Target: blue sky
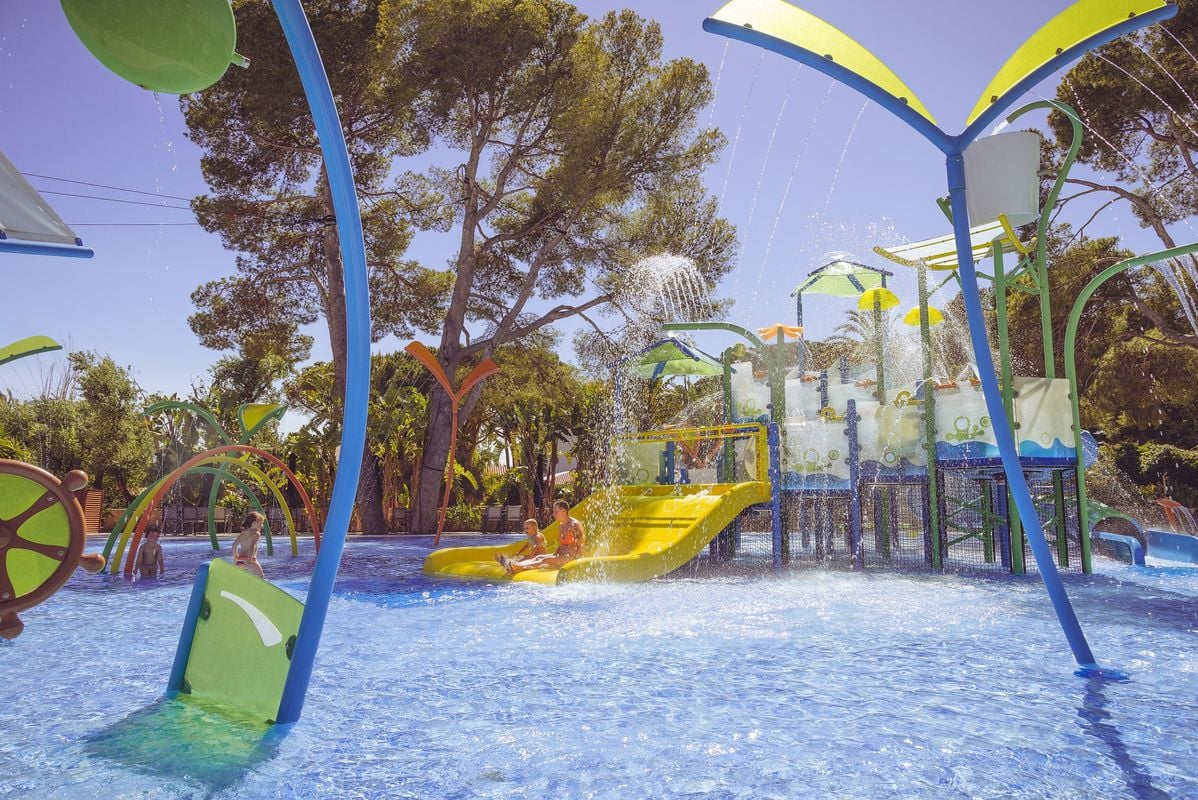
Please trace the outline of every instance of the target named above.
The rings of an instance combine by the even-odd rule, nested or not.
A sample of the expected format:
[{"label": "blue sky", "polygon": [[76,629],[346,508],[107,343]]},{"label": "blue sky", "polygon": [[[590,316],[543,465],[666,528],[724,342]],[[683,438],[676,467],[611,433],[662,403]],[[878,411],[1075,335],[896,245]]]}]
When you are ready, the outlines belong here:
[{"label": "blue sky", "polygon": [[[830,250],[849,250],[873,265],[870,247],[946,232],[934,199],[944,192],[943,161],[938,151],[885,112],[852,91],[774,54],[702,32],[702,19],[720,5],[699,0],[578,0],[579,8],[592,16],[625,6],[662,23],[668,57],[689,57],[706,63],[719,88],[709,119],[730,139],[722,161],[707,175],[710,190],[723,193],[723,211],[740,229],[740,265],[719,289],[737,300],[731,319],[752,328],[795,318],[790,291]],[[95,349],[131,367],[146,390],[185,393],[219,355],[200,347],[187,325],[191,290],[204,281],[234,272],[234,254],[224,251],[217,237],[200,230],[189,211],[46,194],[48,200],[98,255],[89,261],[9,256],[0,265],[4,280],[0,341],[50,334],[71,349]],[[31,177],[39,190],[109,196],[153,205],[186,206],[185,198],[204,192],[197,149],[186,138],[177,98],[148,93],[108,73],[72,35],[58,4],[39,0],[0,2],[0,148],[23,172],[141,190],[161,197],[123,193]],[[804,0],[801,6],[843,29],[881,57],[911,87],[947,131],[956,132],[990,77],[1030,33],[1069,4],[1068,0],[1011,0],[1003,5],[967,0]],[[0,376],[0,387],[23,395],[34,390],[52,355],[10,365]],[[1125,209],[1116,207],[1094,232],[1121,234],[1135,248],[1154,245]],[[836,300],[807,306],[808,333],[821,338],[838,322],[847,305]],[[439,267],[452,255],[450,237],[420,234],[408,255]],[[894,283],[906,306],[914,303],[914,280],[900,272]],[[327,338],[317,325],[315,357],[327,358]],[[725,343],[714,338],[699,343],[717,352]],[[375,351],[394,350],[403,343],[384,340]],[[242,41],[237,49],[253,58],[253,44]],[[1052,97],[1055,78],[1036,92]],[[1183,228],[1179,240],[1194,238]]]}]

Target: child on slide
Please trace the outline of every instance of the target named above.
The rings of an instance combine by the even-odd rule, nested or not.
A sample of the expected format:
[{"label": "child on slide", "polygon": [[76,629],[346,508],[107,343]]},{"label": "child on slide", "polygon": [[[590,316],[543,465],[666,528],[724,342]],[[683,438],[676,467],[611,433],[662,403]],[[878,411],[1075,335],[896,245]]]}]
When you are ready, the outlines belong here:
[{"label": "child on slide", "polygon": [[544,535],[540,532],[538,522],[534,519],[528,519],[523,524],[523,530],[527,538],[526,542],[514,553],[512,557],[508,557],[501,553],[496,554],[495,558],[508,572],[512,571],[511,564],[521,560],[527,560],[543,555],[547,553],[547,545]]},{"label": "child on slide", "polygon": [[[581,556],[585,540],[585,533],[581,522],[569,515],[569,504],[562,500],[556,500],[553,507],[554,518],[559,524],[559,545],[555,553],[538,555],[517,561],[503,558],[500,562],[510,574],[533,569],[556,569]],[[542,535],[542,547],[544,547],[544,540]]]}]

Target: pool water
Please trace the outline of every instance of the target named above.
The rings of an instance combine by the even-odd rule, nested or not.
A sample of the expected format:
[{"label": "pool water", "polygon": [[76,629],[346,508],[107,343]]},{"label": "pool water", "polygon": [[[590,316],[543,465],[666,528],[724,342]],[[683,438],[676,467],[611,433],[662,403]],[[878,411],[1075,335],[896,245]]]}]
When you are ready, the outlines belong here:
[{"label": "pool water", "polygon": [[[18,641],[0,645],[0,797],[661,798],[1197,798],[1198,782],[1198,568],[1132,567],[1100,560],[1096,576],[1067,576],[1069,590],[1099,660],[1131,673],[1128,683],[1106,683],[1078,678],[1039,580],[806,570],[784,575],[673,578],[642,585],[498,586],[435,582],[419,574],[429,539],[351,540],[346,549],[303,719],[284,738],[263,742],[258,731],[187,704],[161,701],[195,567],[212,555],[205,542],[166,541],[166,579],[133,583],[118,577],[77,575],[52,601],[22,614],[27,630]],[[263,561],[268,576],[302,597],[314,558],[308,541],[297,559],[285,552]]]}]

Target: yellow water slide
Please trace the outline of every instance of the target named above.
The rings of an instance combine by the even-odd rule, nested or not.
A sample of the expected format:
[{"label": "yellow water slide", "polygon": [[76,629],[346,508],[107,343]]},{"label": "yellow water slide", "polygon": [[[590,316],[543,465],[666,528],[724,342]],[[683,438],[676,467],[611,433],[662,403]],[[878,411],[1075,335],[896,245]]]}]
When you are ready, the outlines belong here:
[{"label": "yellow water slide", "polygon": [[[586,533],[584,556],[556,570],[533,570],[521,572],[512,577],[494,560],[497,553],[511,555],[522,546],[523,539],[503,546],[450,548],[434,551],[425,560],[424,571],[431,575],[479,580],[501,580],[530,581],[553,584],[579,580],[621,582],[645,581],[671,572],[698,555],[709,542],[749,507],[770,501],[769,484],[758,481],[740,483],[666,486],[623,486],[594,493],[572,511],[572,515],[583,523]],[[543,530],[550,550],[557,548],[558,523]]]}]

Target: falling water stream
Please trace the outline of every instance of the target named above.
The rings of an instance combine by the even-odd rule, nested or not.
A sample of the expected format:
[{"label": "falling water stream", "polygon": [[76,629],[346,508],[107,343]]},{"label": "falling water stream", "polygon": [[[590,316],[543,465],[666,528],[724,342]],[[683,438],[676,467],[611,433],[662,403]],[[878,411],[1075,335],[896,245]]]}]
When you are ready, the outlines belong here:
[{"label": "falling water stream", "polygon": [[719,197],[717,209],[717,217],[721,211],[733,168],[742,130],[747,114],[754,89],[760,73],[765,54],[764,50],[758,61],[755,71],[745,98],[745,103],[739,119],[729,157],[727,169]]},{"label": "falling water stream", "polygon": [[1186,98],[1192,108],[1198,111],[1198,105],[1183,85],[1177,79],[1151,52],[1148,48],[1138,41],[1133,40],[1133,44],[1146,56],[1153,62],[1157,69],[1169,77]]},{"label": "falling water stream", "polygon": [[830,81],[826,93],[819,104],[797,153],[773,222],[762,259],[762,268],[757,271],[757,278],[754,289],[753,298],[754,304],[760,284],[761,276],[769,262],[769,258],[773,243],[789,196],[802,159],[812,135],[822,115],[836,82]]},{"label": "falling water stream", "polygon": [[717,71],[716,78],[713,85],[712,100],[710,106],[706,124],[710,126],[713,119],[721,81],[727,54],[732,40],[726,39]]},{"label": "falling water stream", "polygon": [[[1191,135],[1198,136],[1198,135],[1179,112],[1153,89],[1142,80],[1120,65],[1108,58],[1099,51],[1094,51],[1095,57],[1110,65],[1132,80],[1148,92],[1174,116],[1180,119]],[[1165,75],[1172,75],[1165,70]]]},{"label": "falling water stream", "polygon": [[795,69],[774,125],[765,154],[762,160],[762,165],[754,192],[745,228],[747,230],[751,228],[759,195],[766,175],[770,157],[773,151],[775,140],[799,74],[802,68],[801,63]]},{"label": "falling water stream", "polygon": [[822,213],[825,217],[828,210],[836,187],[839,175],[856,130],[866,109],[871,102],[867,99],[861,107],[846,138],[842,151],[833,175]]}]

